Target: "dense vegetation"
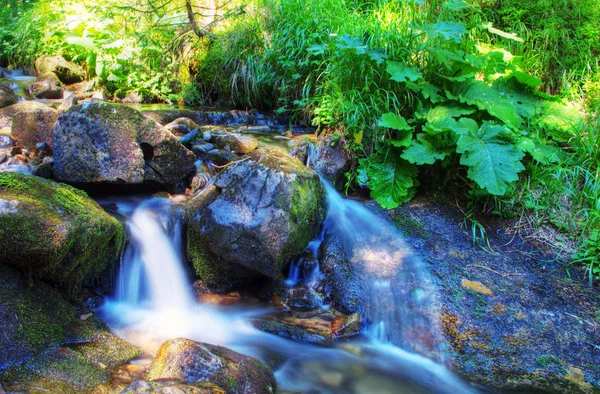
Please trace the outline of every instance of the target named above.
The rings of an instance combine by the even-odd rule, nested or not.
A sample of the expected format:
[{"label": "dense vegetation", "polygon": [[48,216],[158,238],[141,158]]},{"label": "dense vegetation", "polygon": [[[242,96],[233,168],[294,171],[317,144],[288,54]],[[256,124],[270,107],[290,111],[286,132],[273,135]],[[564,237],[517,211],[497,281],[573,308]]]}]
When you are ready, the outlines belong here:
[{"label": "dense vegetation", "polygon": [[[600,274],[600,131],[598,120],[600,105],[600,11],[596,0],[519,2],[515,0],[474,1],[454,0],[373,1],[351,0],[252,0],[222,4],[187,0],[105,1],[46,0],[9,0],[7,7],[0,10],[0,62],[15,68],[30,67],[40,54],[59,54],[86,66],[88,77],[117,99],[134,91],[148,101],[186,102],[195,105],[220,105],[268,109],[291,116],[294,121],[306,121],[347,143],[348,148],[358,159],[358,166],[349,173],[347,188],[367,186],[378,203],[390,209],[410,199],[424,177],[446,187],[468,185],[471,211],[484,210],[507,217],[519,217],[516,226],[565,254],[565,259],[585,265],[590,283]],[[482,228],[473,220],[473,229]]]}]

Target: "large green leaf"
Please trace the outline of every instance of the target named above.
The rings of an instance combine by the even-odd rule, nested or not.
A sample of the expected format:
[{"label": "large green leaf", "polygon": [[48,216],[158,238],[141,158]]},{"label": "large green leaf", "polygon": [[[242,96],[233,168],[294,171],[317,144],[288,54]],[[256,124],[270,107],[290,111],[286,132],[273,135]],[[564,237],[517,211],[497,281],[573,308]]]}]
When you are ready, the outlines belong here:
[{"label": "large green leaf", "polygon": [[517,114],[525,118],[532,118],[539,110],[541,99],[534,94],[527,90],[525,90],[513,79],[501,78],[494,82],[493,87],[500,93],[502,97],[508,100],[515,107]]},{"label": "large green leaf", "polygon": [[466,106],[456,105],[439,105],[432,108],[427,112],[426,117],[427,122],[424,127],[424,130],[431,135],[435,135],[447,131],[455,129],[457,126],[457,122],[454,118],[465,115],[469,115],[475,112],[475,110]]},{"label": "large green leaf", "polygon": [[428,35],[432,38],[440,37],[448,41],[454,41],[459,44],[463,35],[468,33],[468,31],[462,23],[450,22],[440,22],[433,24],[429,25],[426,30]]},{"label": "large green leaf", "polygon": [[460,102],[475,106],[482,110],[484,110],[510,127],[517,130],[521,125],[522,119],[517,112],[516,108],[511,102],[502,96],[500,92],[482,81],[468,81],[456,85],[453,92],[454,96],[457,96]]},{"label": "large green leaf", "polygon": [[541,104],[541,116],[537,121],[538,125],[550,131],[551,137],[558,141],[566,142],[582,131],[584,124],[584,120],[577,107],[570,105],[566,105],[559,102],[550,102],[546,101]]},{"label": "large green leaf", "polygon": [[428,164],[432,164],[437,160],[443,160],[449,152],[442,150],[438,150],[434,145],[432,139],[433,137],[422,133],[417,135],[416,139],[412,141],[410,146],[403,151],[401,157],[411,163],[419,165]]},{"label": "large green leaf", "polygon": [[531,138],[521,137],[518,142],[517,145],[519,149],[530,154],[533,159],[541,163],[541,164],[548,165],[552,163],[556,163],[561,161],[564,155],[563,151],[559,148],[551,145],[548,145],[538,141],[534,142]]},{"label": "large green leaf", "polygon": [[390,113],[383,114],[378,124],[379,126],[401,131],[405,131],[412,130],[411,126],[407,123],[406,119],[401,116],[394,113],[388,112]]},{"label": "large green leaf", "polygon": [[409,201],[415,194],[415,189],[418,184],[416,177],[416,166],[400,158],[399,150],[395,148],[389,148],[381,152],[373,155],[365,160],[361,160],[360,164],[366,168],[367,177],[364,176],[364,170],[360,180],[364,181],[368,177],[368,186],[371,191],[371,197],[375,199],[381,206],[387,209],[393,209],[405,202]]},{"label": "large green leaf", "polygon": [[462,0],[448,0],[444,5],[444,7],[448,9],[449,11],[454,12],[462,11],[465,9],[472,8],[472,6],[468,3]]},{"label": "large green leaf", "polygon": [[521,160],[525,154],[512,142],[512,132],[504,126],[485,121],[476,133],[470,130],[461,135],[457,143],[457,152],[461,154],[460,164],[468,166],[468,177],[474,181],[482,188],[495,195],[504,195],[509,184],[518,180],[518,173],[524,169]]},{"label": "large green leaf", "polygon": [[405,82],[410,81],[415,82],[423,77],[416,67],[406,67],[403,63],[392,61],[387,61],[386,66],[386,71],[391,75],[391,79],[398,82]]}]

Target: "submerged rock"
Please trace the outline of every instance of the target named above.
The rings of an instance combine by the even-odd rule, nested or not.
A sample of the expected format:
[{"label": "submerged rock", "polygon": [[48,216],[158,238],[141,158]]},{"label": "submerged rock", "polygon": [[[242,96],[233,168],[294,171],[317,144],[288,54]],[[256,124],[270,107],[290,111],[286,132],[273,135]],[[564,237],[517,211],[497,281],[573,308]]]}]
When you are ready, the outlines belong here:
[{"label": "submerged rock", "polygon": [[262,276],[280,279],[284,269],[295,255],[301,252],[318,231],[324,215],[324,192],[317,174],[284,152],[276,149],[258,149],[238,162],[227,167],[215,180],[215,186],[220,189],[220,195],[203,210],[197,212],[190,220],[188,231],[188,255],[198,275],[209,286],[232,286],[241,281]]},{"label": "submerged rock", "polygon": [[40,99],[61,99],[63,96],[63,87],[61,82],[54,72],[47,72],[38,76],[35,81],[27,85],[25,89],[30,96]]},{"label": "submerged rock", "polygon": [[142,115],[139,111],[122,105],[103,103],[93,103],[73,107],[59,117],[55,127],[54,152],[56,179],[69,183],[86,185],[109,184],[114,187],[121,185],[135,185],[148,184],[167,188],[171,188],[191,174],[194,170],[195,155],[178,142],[177,138],[158,124]]},{"label": "submerged rock", "polygon": [[53,72],[60,80],[62,82],[66,84],[71,84],[83,81],[85,74],[83,68],[73,63],[66,60],[61,55],[50,56],[44,55],[35,60],[35,68],[39,76],[40,75]]},{"label": "submerged rock", "polygon": [[15,92],[8,86],[4,85],[0,85],[0,109],[17,103],[18,102],[18,98]]},{"label": "submerged rock", "polygon": [[167,341],[162,344],[148,371],[146,379],[152,381],[162,381],[166,380],[192,384],[200,382],[209,382],[215,384],[229,393],[274,393],[277,386],[273,373],[265,364],[258,360],[232,351],[223,347],[192,341],[188,339],[180,338]]},{"label": "submerged rock", "polygon": [[39,142],[44,142],[52,149],[54,137],[54,127],[58,117],[58,111],[48,107],[29,110],[24,110],[16,113],[13,117],[11,129],[11,135],[16,144],[27,149],[33,150]]},{"label": "submerged rock", "polygon": [[13,173],[0,173],[0,259],[0,263],[17,267],[33,277],[46,279],[63,285],[74,290],[98,277],[116,262],[125,239],[125,233],[123,225],[103,211],[97,203],[89,198],[85,193],[69,186],[29,175]]}]

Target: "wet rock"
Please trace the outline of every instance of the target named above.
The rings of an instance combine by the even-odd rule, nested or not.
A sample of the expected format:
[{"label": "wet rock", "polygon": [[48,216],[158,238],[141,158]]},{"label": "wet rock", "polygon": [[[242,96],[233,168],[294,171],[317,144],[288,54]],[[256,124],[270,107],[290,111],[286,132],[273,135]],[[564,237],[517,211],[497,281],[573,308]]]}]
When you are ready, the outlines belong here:
[{"label": "wet rock", "polygon": [[212,181],[213,177],[210,175],[205,173],[202,173],[195,175],[192,179],[190,187],[192,193],[196,193],[200,191],[209,186]]},{"label": "wet rock", "polygon": [[287,304],[291,309],[308,310],[318,308],[322,305],[323,298],[313,289],[309,287],[303,286],[297,286],[289,290],[287,298]]},{"label": "wet rock", "polygon": [[219,346],[196,342],[182,338],[167,341],[161,345],[156,356],[151,365],[145,379],[158,381],[169,380],[185,383],[210,382],[224,389],[229,393],[274,393],[276,389],[276,382],[273,373],[265,364],[260,361]]},{"label": "wet rock", "polygon": [[62,82],[66,84],[72,84],[80,82],[84,80],[85,72],[81,67],[71,62],[69,62],[59,55],[51,56],[44,55],[35,60],[35,68],[38,74],[41,75],[48,73],[54,73],[60,80]]},{"label": "wet rock", "polygon": [[203,303],[214,305],[232,305],[241,303],[242,299],[240,293],[236,292],[232,292],[225,294],[208,293],[201,295],[197,300]]},{"label": "wet rock", "polygon": [[193,120],[184,117],[182,118],[178,118],[163,127],[179,138],[195,130],[200,128]]},{"label": "wet rock", "polygon": [[17,113],[23,111],[30,111],[43,110],[51,108],[47,106],[36,101],[25,101],[0,109],[0,129],[8,128],[10,129],[12,125],[13,116]]},{"label": "wet rock", "polygon": [[135,185],[148,184],[166,188],[171,188],[194,171],[195,155],[178,142],[177,138],[155,122],[143,116],[139,111],[122,105],[105,103],[94,103],[75,106],[59,117],[55,127],[54,152],[56,178],[65,182],[84,185],[109,184],[115,187],[119,185]]},{"label": "wet rock", "polygon": [[38,158],[43,159],[52,155],[52,150],[50,145],[49,145],[45,142],[40,142],[35,145],[35,148],[34,153],[36,158]]},{"label": "wet rock", "polygon": [[53,179],[54,177],[54,164],[53,160],[49,161],[44,161],[41,163],[35,166],[32,171],[32,174],[36,176],[48,179]]},{"label": "wet rock", "polygon": [[321,245],[321,270],[326,280],[326,289],[332,300],[335,307],[346,314],[351,314],[357,311],[361,316],[365,316],[365,306],[367,303],[367,295],[361,285],[361,274],[357,268],[352,264],[351,259],[340,238],[334,234],[327,234]]},{"label": "wet rock", "polygon": [[114,367],[122,365],[135,358],[141,355],[141,350],[132,345],[128,342],[113,334],[108,332],[102,332],[94,336],[94,341],[81,344],[72,345],[72,348],[94,363],[104,365],[108,367]]},{"label": "wet rock", "polygon": [[63,96],[63,86],[57,75],[49,71],[48,73],[40,74],[35,81],[27,85],[25,89],[29,95],[39,99],[61,99]]},{"label": "wet rock", "polygon": [[9,86],[1,85],[0,86],[0,109],[17,103],[18,102],[18,98],[16,94]]},{"label": "wet rock", "polygon": [[96,202],[92,200],[83,192],[69,186],[29,175],[13,173],[0,173],[0,201],[14,208],[0,211],[0,248],[3,252],[0,256],[0,264],[12,265],[26,272],[31,276],[48,280],[64,285],[73,290],[77,290],[83,283],[88,283],[99,276],[116,262],[125,239],[125,232],[122,224],[104,212]]},{"label": "wet rock", "polygon": [[148,382],[140,380],[134,382],[121,392],[120,394],[226,394],[227,392],[217,385],[212,383],[196,383],[192,385],[183,384],[175,382]]},{"label": "wet rock", "polygon": [[4,148],[8,147],[13,144],[12,143],[10,136],[2,133],[2,130],[0,130],[0,148]]},{"label": "wet rock", "polygon": [[352,166],[352,159],[348,153],[344,150],[344,144],[342,140],[337,139],[327,136],[320,140],[315,147],[313,155],[310,158],[312,168],[319,174],[330,182],[338,190],[343,190],[347,180],[345,174]]},{"label": "wet rock", "polygon": [[53,147],[54,131],[54,127],[58,118],[59,112],[51,108],[46,107],[32,110],[26,110],[18,112],[13,116],[11,131],[12,139],[20,146],[33,150],[39,142],[44,142],[50,149]]},{"label": "wet rock", "polygon": [[72,107],[76,105],[78,101],[77,96],[73,93],[68,92],[68,94],[65,94],[63,101],[57,109],[61,114],[65,112]]},{"label": "wet rock", "polygon": [[204,156],[209,152],[214,149],[216,149],[214,145],[210,143],[202,141],[203,142],[197,142],[191,147],[192,152],[198,156]]},{"label": "wet rock", "polygon": [[207,162],[217,166],[224,166],[238,159],[238,156],[232,152],[219,149],[213,149],[206,153],[203,158]]},{"label": "wet rock", "polygon": [[290,144],[289,153],[293,156],[297,158],[303,163],[307,163],[312,142],[310,138],[300,138],[293,140]]},{"label": "wet rock", "polygon": [[335,310],[331,309],[324,311],[300,312],[278,312],[252,320],[252,325],[260,330],[300,342],[305,342],[326,345],[331,345],[336,339],[352,337],[360,333],[360,317],[357,313],[350,316],[349,317]]},{"label": "wet rock", "polygon": [[215,185],[222,193],[203,210],[196,213],[190,221],[188,232],[188,255],[199,277],[210,286],[232,285],[236,282],[263,276],[279,279],[293,256],[301,252],[318,231],[324,215],[324,192],[318,176],[286,153],[275,149],[259,149],[249,154],[247,158],[227,167],[215,180]]},{"label": "wet rock", "polygon": [[249,153],[255,150],[258,146],[258,140],[252,136],[244,135],[240,135],[232,133],[213,133],[210,140],[218,149],[223,149],[227,146],[229,146],[231,150],[239,154],[244,154]]}]

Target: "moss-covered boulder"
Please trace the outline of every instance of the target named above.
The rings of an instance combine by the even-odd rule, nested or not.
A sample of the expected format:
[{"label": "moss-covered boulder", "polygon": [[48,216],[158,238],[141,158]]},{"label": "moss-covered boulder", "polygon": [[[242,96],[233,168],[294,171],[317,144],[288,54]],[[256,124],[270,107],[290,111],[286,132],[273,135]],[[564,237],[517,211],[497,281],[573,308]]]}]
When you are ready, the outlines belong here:
[{"label": "moss-covered boulder", "polygon": [[114,187],[131,185],[150,184],[165,188],[171,188],[184,179],[194,171],[195,155],[187,149],[167,130],[135,109],[123,105],[104,103],[95,103],[75,106],[59,117],[55,127],[54,143],[55,175],[57,180],[84,186],[110,184]]},{"label": "moss-covered boulder", "polygon": [[30,110],[26,110],[18,112],[13,116],[11,131],[11,136],[14,142],[19,146],[24,147],[30,150],[34,149],[37,143],[45,142],[51,149],[53,145],[54,133],[54,127],[58,117],[58,111],[48,107]]},{"label": "moss-covered boulder", "polygon": [[56,74],[60,81],[66,84],[71,84],[83,81],[85,74],[83,68],[73,63],[66,60],[61,55],[50,56],[44,55],[35,60],[35,68],[39,76],[40,75],[50,73]]},{"label": "moss-covered boulder", "polygon": [[53,281],[74,290],[96,278],[109,268],[117,261],[125,239],[125,230],[121,223],[103,211],[98,204],[88,197],[85,193],[70,186],[26,174],[8,173],[0,173],[0,254],[0,264],[11,265],[20,269],[29,276]]},{"label": "moss-covered boulder", "polygon": [[40,99],[61,99],[63,95],[63,85],[57,76],[52,71],[47,73],[41,74],[32,82],[25,87],[25,89],[30,96]]},{"label": "moss-covered boulder", "polygon": [[13,89],[8,86],[4,85],[0,85],[0,108],[3,108],[17,103],[18,99]]},{"label": "moss-covered boulder", "polygon": [[236,163],[229,166],[217,177],[214,184],[220,191],[220,195],[205,208],[192,215],[188,228],[188,256],[200,278],[209,286],[216,287],[231,285],[237,282],[262,276],[279,279],[293,256],[301,252],[318,231],[325,213],[324,190],[316,173],[282,150],[272,149],[258,149]]},{"label": "moss-covered boulder", "polygon": [[[138,349],[107,331],[106,325],[94,316],[83,321],[76,313],[76,308],[67,302],[59,292],[41,281],[27,279],[19,272],[11,267],[0,265],[0,320],[2,324],[0,339],[0,384],[9,391],[26,391],[34,387],[52,392],[81,392],[81,384],[91,388],[107,379],[106,366],[115,366],[126,362],[140,354]],[[58,390],[57,385],[66,385],[74,389]]]},{"label": "moss-covered boulder", "polygon": [[183,338],[178,338],[163,343],[160,348],[147,373],[147,380],[163,381],[168,380],[191,384],[203,382],[212,382],[230,394],[243,393],[274,393],[277,387],[274,375],[268,366],[258,360],[235,352],[224,347],[197,342]]}]

